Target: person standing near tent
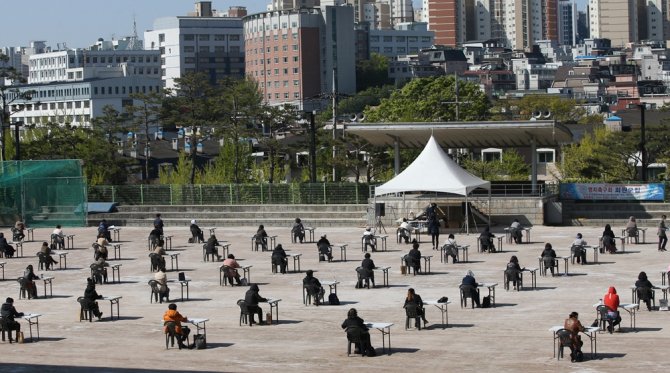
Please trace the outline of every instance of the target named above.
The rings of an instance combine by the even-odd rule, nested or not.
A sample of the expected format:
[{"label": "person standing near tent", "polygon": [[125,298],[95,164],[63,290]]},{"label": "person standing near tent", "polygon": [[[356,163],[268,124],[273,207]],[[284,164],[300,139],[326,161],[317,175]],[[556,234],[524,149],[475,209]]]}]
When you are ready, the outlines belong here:
[{"label": "person standing near tent", "polygon": [[431,203],[426,210],[427,222],[427,226],[428,232],[431,236],[432,248],[434,250],[439,250],[439,245],[440,223],[437,214],[437,207],[436,203]]}]

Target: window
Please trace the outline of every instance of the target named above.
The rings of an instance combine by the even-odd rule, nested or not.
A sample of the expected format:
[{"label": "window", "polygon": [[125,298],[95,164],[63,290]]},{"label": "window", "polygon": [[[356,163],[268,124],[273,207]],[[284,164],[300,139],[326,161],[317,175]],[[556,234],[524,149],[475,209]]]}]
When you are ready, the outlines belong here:
[{"label": "window", "polygon": [[240,39],[240,35],[234,34],[232,34],[228,36],[230,42],[231,41],[239,41]]},{"label": "window", "polygon": [[488,162],[497,161],[501,161],[502,153],[502,149],[496,148],[488,148],[481,151],[481,155],[482,161]]},{"label": "window", "polygon": [[215,53],[225,53],[225,46],[215,46],[214,49]]},{"label": "window", "polygon": [[215,34],[214,37],[214,41],[225,41],[225,36],[227,35],[223,34]]},{"label": "window", "polygon": [[392,38],[393,40],[392,36],[383,36],[383,42],[392,42]]},{"label": "window", "polygon": [[209,39],[210,35],[208,34],[199,34],[198,36],[198,40],[201,41],[209,41],[210,37]]},{"label": "window", "polygon": [[555,151],[552,149],[538,149],[537,152],[537,159],[538,163],[554,163]]},{"label": "window", "polygon": [[159,38],[158,36],[159,42],[164,42],[165,40],[165,34],[159,34]]},{"label": "window", "polygon": [[194,41],[195,39],[194,35],[192,34],[184,34],[183,36],[183,40],[186,41]]}]

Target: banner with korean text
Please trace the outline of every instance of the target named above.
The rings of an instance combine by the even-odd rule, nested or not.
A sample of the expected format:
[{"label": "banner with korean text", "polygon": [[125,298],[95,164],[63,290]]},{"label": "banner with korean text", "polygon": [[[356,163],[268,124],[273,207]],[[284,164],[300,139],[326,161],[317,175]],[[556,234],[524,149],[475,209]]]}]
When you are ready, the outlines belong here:
[{"label": "banner with korean text", "polygon": [[620,184],[598,183],[566,183],[560,185],[560,196],[562,199],[579,200],[629,200],[652,201],[664,201],[664,184],[660,183],[646,184]]}]

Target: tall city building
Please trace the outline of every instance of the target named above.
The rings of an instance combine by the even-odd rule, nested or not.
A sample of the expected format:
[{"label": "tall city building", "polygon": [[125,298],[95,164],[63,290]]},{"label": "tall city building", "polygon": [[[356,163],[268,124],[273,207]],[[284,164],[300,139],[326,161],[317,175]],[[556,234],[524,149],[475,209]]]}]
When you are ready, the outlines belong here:
[{"label": "tall city building", "polygon": [[412,0],[390,0],[392,19],[393,26],[400,23],[414,22],[414,12],[413,7]]},{"label": "tall city building", "polygon": [[244,77],[244,42],[241,18],[211,16],[214,11],[203,2],[197,2],[195,16],[177,16],[160,18],[154,21],[153,30],[145,31],[144,36],[146,49],[159,51],[160,55],[162,79],[166,88],[175,88],[174,79],[179,78],[188,72],[204,72],[212,82],[228,77]]},{"label": "tall city building", "polygon": [[613,47],[620,47],[630,42],[635,42],[639,40],[638,31],[638,11],[637,0],[589,0],[589,10],[590,38],[603,38],[610,39]]},{"label": "tall city building", "polygon": [[427,0],[427,5],[425,15],[427,18],[429,30],[435,32],[435,42],[437,45],[456,46],[464,42],[466,38],[465,29],[465,12],[464,1],[460,0]]},{"label": "tall city building", "polygon": [[569,45],[573,46],[577,44],[577,7],[576,0],[559,0],[558,7],[558,39],[559,45]]},{"label": "tall city building", "polygon": [[243,19],[246,54],[246,75],[257,82],[266,102],[271,105],[290,103],[302,109],[311,109],[320,100],[316,97],[335,92],[351,94],[355,92],[355,84],[354,11],[352,6],[326,6],[322,8],[307,8],[279,11],[271,11],[249,15]]}]

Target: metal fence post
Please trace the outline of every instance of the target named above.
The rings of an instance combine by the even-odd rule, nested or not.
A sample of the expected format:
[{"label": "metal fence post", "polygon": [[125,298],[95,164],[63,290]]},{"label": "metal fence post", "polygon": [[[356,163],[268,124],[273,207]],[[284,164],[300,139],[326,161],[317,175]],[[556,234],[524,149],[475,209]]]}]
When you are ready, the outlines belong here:
[{"label": "metal fence post", "polygon": [[170,205],[173,205],[173,184],[170,184],[170,189],[169,187],[170,195]]},{"label": "metal fence post", "polygon": [[326,184],[324,181],[323,186],[323,198],[324,202],[322,203],[327,204],[327,195]]},{"label": "metal fence post", "polygon": [[140,184],[140,205],[144,205],[143,194],[143,184]]},{"label": "metal fence post", "polygon": [[112,202],[116,202],[116,190],[115,186],[113,186],[111,187],[112,193]]},{"label": "metal fence post", "polygon": [[358,184],[354,184],[355,186],[355,192],[356,198],[355,196],[356,204],[360,203],[359,202],[359,186]]},{"label": "metal fence post", "polygon": [[202,195],[203,197],[202,190],[202,184],[199,184],[199,201],[201,206],[203,203],[203,202]]},{"label": "metal fence post", "polygon": [[260,189],[260,203],[263,204],[263,184],[261,183],[259,183]]},{"label": "metal fence post", "polygon": [[233,197],[232,184],[228,184],[229,188],[229,192],[230,202],[231,205],[234,204],[233,201]]}]

